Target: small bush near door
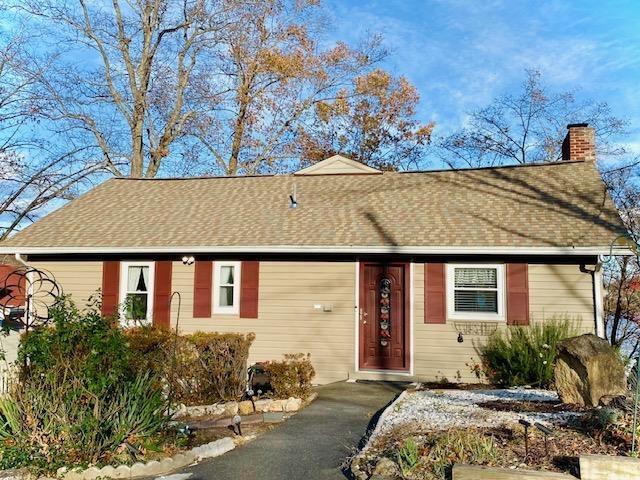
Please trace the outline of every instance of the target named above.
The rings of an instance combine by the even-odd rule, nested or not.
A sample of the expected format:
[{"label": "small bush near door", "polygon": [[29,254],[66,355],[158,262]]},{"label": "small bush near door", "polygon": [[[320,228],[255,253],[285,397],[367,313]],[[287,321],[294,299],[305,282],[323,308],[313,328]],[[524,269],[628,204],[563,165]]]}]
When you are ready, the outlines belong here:
[{"label": "small bush near door", "polygon": [[498,330],[489,337],[484,345],[478,346],[478,352],[482,361],[482,371],[491,383],[502,386],[514,386],[529,385],[542,388],[550,387],[553,381],[556,352],[556,346],[559,341],[576,335],[576,330],[571,320],[564,318],[556,318],[548,321],[527,326],[508,327],[503,330]]},{"label": "small bush near door", "polygon": [[312,388],[312,381],[315,376],[315,371],[311,363],[310,354],[297,353],[299,354],[285,354],[283,361],[271,361],[263,363],[262,366],[269,378],[274,397],[279,398],[297,397],[302,398],[306,398],[311,394]]}]

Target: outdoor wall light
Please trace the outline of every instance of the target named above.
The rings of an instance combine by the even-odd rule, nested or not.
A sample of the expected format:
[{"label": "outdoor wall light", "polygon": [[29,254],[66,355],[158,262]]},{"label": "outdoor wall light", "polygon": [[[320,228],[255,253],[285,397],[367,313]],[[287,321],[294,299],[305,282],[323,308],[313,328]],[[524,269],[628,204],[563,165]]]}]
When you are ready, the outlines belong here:
[{"label": "outdoor wall light", "polygon": [[457,341],[458,343],[462,343],[464,342],[464,338],[462,333],[460,331],[458,334]]},{"label": "outdoor wall light", "polygon": [[195,262],[195,258],[192,256],[183,256],[182,259],[182,263],[185,265],[191,265]]}]

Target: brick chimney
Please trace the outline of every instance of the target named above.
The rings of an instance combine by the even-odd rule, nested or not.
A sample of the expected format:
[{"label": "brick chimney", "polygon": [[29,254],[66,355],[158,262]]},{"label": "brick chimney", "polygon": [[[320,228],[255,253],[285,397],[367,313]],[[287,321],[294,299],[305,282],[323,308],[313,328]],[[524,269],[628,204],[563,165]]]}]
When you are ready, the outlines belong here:
[{"label": "brick chimney", "polygon": [[567,124],[568,131],[562,145],[562,160],[591,161],[595,161],[596,156],[595,149],[595,130],[586,123]]}]

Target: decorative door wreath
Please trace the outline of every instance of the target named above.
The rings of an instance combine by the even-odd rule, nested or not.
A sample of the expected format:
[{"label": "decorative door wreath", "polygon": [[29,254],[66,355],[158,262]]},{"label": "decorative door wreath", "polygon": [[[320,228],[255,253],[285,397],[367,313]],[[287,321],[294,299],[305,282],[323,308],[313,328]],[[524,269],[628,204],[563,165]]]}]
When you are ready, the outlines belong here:
[{"label": "decorative door wreath", "polygon": [[390,301],[391,287],[391,279],[385,277],[380,280],[380,299],[379,303],[380,313],[379,317],[380,335],[380,344],[384,347],[388,345],[391,338],[390,327],[390,321],[391,305]]}]

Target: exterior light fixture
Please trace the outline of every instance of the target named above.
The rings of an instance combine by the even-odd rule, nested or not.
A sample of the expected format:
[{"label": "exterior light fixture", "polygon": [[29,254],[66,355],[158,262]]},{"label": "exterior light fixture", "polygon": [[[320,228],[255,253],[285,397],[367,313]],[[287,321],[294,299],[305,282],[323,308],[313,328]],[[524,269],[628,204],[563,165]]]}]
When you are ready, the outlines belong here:
[{"label": "exterior light fixture", "polygon": [[241,425],[241,416],[237,414],[233,417],[234,434],[235,433],[239,435],[242,436]]},{"label": "exterior light fixture", "polygon": [[639,248],[638,244],[629,233],[620,235],[612,240],[610,244],[610,248],[608,256],[602,258],[600,263],[607,263],[611,261],[614,257],[613,253],[613,249],[615,245],[626,246],[638,257],[640,248]]},{"label": "exterior light fixture", "polygon": [[524,433],[525,453],[525,458],[524,456],[525,463],[528,458],[528,429],[533,425],[528,421],[520,418],[519,422],[524,428]]},{"label": "exterior light fixture", "polygon": [[460,331],[458,334],[457,341],[458,343],[462,343],[464,342],[464,338],[462,333]]},{"label": "exterior light fixture", "polygon": [[553,431],[547,427],[538,422],[534,422],[534,426],[544,434],[544,437],[545,453],[547,457],[549,455],[548,446],[548,437],[552,435]]},{"label": "exterior light fixture", "polygon": [[183,256],[182,259],[182,263],[185,265],[191,265],[195,262],[195,258],[192,256]]}]

